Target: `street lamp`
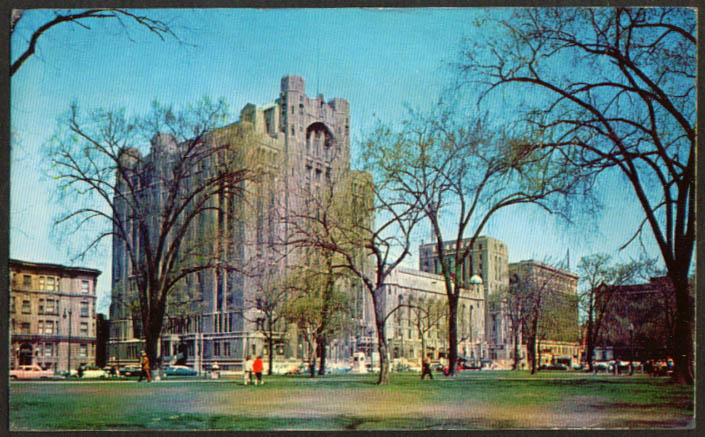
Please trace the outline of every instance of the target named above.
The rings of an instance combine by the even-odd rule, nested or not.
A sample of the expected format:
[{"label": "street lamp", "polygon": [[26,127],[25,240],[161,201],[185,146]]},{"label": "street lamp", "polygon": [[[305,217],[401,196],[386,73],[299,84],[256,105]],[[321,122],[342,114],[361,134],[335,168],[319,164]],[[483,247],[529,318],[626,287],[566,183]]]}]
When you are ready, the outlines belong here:
[{"label": "street lamp", "polygon": [[633,323],[630,323],[629,329],[630,335],[630,343],[631,347],[630,360],[630,376],[633,375],[633,370],[634,350],[634,339],[633,341],[634,333],[634,327]]},{"label": "street lamp", "polygon": [[[483,281],[480,275],[476,274],[473,274],[469,280],[469,283],[476,286],[479,285],[483,284]],[[474,346],[472,342],[472,315],[473,307],[474,306],[470,305],[470,310],[469,314],[470,320],[470,338],[471,346],[473,349],[473,359],[474,357]]]},{"label": "street lamp", "polygon": [[[71,358],[71,335],[72,315],[72,311],[69,307],[68,314],[68,357],[67,374],[67,378],[71,377],[70,376]],[[64,307],[63,319],[67,319],[67,311]]]}]

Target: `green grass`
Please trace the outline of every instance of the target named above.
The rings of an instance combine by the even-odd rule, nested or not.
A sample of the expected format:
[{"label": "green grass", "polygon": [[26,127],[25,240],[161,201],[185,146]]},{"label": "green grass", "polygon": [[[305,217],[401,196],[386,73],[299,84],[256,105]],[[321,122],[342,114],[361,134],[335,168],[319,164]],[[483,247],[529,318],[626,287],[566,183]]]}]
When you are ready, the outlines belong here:
[{"label": "green grass", "polygon": [[266,377],[264,386],[242,386],[240,379],[213,381],[196,380],[170,381],[149,384],[132,381],[83,381],[79,383],[47,382],[10,384],[10,426],[12,430],[65,430],[76,429],[97,430],[151,429],[200,430],[214,429],[235,430],[457,429],[556,428],[675,428],[691,426],[693,411],[693,388],[668,384],[666,379],[641,376],[623,377],[592,375],[569,372],[541,372],[537,375],[520,372],[469,372],[452,379],[437,375],[433,381],[422,381],[415,374],[392,374],[392,384],[380,387],[375,385],[376,375],[334,375],[313,379],[305,377]]}]

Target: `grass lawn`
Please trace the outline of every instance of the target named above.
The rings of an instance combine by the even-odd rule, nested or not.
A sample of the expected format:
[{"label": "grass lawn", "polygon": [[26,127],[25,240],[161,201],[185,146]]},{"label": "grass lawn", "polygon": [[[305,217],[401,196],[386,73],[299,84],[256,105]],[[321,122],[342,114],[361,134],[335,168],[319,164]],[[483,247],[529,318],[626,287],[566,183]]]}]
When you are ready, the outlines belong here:
[{"label": "grass lawn", "polygon": [[693,388],[670,384],[666,378],[603,376],[569,372],[542,372],[533,376],[525,372],[492,372],[465,372],[454,379],[436,375],[434,380],[421,381],[418,374],[392,374],[392,385],[380,387],[374,385],[376,375],[331,375],[314,379],[303,377],[266,377],[263,386],[243,386],[239,378],[215,381],[197,380],[170,380],[148,384],[135,381],[10,382],[10,430],[126,429],[327,430],[363,429],[454,429],[633,428],[680,428],[693,426]]}]

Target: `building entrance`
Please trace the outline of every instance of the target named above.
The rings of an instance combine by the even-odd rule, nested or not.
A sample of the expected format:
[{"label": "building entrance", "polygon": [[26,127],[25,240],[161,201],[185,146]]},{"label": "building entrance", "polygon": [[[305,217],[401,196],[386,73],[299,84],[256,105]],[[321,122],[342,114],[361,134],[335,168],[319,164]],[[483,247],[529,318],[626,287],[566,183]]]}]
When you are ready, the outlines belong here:
[{"label": "building entrance", "polygon": [[19,353],[19,365],[32,365],[32,346],[25,343],[20,346]]}]

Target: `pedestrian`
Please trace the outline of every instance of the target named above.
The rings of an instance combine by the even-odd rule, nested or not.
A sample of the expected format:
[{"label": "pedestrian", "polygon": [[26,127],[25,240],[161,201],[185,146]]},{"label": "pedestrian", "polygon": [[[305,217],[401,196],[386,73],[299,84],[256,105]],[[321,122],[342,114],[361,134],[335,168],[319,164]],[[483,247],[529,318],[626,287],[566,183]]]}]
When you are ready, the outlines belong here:
[{"label": "pedestrian", "polygon": [[255,375],[256,380],[255,381],[255,385],[259,385],[263,384],[262,377],[263,368],[263,364],[261,356],[257,356],[252,365],[252,370]]},{"label": "pedestrian", "polygon": [[253,374],[252,376],[253,368],[253,361],[250,355],[248,355],[245,362],[243,374],[244,381],[244,385],[248,385],[248,383],[253,383]]},{"label": "pedestrian", "polygon": [[138,382],[141,382],[145,377],[147,380],[147,382],[151,382],[151,377],[149,359],[145,351],[143,350],[141,351],[140,364],[141,369],[140,376]]},{"label": "pedestrian", "polygon": [[431,371],[430,362],[428,357],[424,357],[422,361],[422,370],[421,379],[423,380],[427,374],[432,380],[433,378],[432,373]]}]

